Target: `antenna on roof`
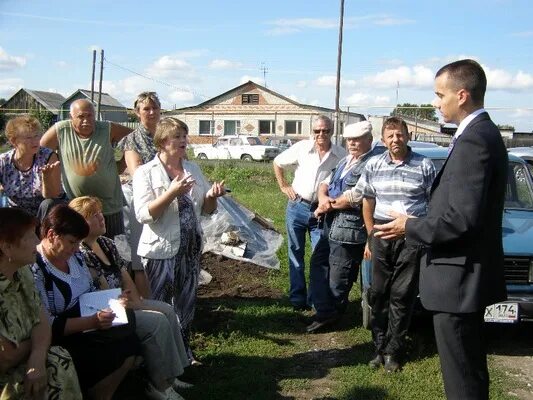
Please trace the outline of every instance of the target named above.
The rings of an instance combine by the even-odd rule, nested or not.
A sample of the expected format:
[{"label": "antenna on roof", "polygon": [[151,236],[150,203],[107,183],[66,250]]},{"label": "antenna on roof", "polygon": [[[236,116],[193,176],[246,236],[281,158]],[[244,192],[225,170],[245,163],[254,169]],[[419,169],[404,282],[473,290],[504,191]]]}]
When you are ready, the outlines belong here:
[{"label": "antenna on roof", "polygon": [[264,86],[267,87],[266,78],[266,74],[268,73],[268,69],[266,67],[264,62],[262,62],[261,65],[260,69],[263,74]]}]

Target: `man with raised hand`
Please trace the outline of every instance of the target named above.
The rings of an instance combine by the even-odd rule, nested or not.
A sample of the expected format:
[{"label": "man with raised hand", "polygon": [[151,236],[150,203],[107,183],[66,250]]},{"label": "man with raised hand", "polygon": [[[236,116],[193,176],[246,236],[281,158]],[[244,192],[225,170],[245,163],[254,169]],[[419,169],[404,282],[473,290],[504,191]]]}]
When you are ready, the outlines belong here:
[{"label": "man with raised hand", "polygon": [[48,129],[41,139],[40,145],[57,151],[61,162],[62,181],[67,195],[69,199],[87,195],[98,197],[102,202],[107,231],[106,236],[112,238],[116,235],[124,233],[124,221],[122,211],[124,201],[112,145],[131,132],[132,130],[124,126],[106,121],[96,121],[94,107],[91,101],[83,98],[72,102],[70,109],[71,119],[58,122]]}]

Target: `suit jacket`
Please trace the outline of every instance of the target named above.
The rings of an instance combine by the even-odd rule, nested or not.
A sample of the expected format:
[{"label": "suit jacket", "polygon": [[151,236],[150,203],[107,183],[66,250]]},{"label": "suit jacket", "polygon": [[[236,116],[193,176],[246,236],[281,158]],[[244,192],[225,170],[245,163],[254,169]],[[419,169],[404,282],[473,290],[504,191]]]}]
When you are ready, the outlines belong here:
[{"label": "suit jacket", "polygon": [[407,220],[405,239],[423,244],[427,247],[427,253],[422,257],[420,275],[420,295],[423,306],[429,310],[456,313],[469,313],[483,310],[486,306],[506,299],[506,291],[503,264],[502,219],[508,169],[508,157],[500,132],[487,113],[483,113],[474,118],[456,142],[447,160],[432,184],[427,217]]}]

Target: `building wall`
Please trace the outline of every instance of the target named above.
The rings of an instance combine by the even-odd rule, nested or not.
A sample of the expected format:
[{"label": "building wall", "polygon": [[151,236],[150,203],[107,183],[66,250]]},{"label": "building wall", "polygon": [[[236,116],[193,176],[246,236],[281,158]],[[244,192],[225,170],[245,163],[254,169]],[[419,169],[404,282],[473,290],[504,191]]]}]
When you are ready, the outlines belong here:
[{"label": "building wall", "polygon": [[47,109],[38,102],[31,96],[27,92],[23,91],[19,91],[19,92],[5,103],[1,108],[6,111],[7,114],[27,114],[33,109],[40,111],[47,111]]},{"label": "building wall", "polygon": [[[103,121],[108,121],[115,122],[119,123],[128,121],[126,109],[118,109],[114,107],[103,105],[101,105],[100,112]],[[75,101],[79,99],[86,99],[91,100],[82,93],[78,93],[73,97],[71,98],[63,104],[60,113],[60,120],[70,119],[70,105]],[[95,109],[96,111],[96,104]]]}]

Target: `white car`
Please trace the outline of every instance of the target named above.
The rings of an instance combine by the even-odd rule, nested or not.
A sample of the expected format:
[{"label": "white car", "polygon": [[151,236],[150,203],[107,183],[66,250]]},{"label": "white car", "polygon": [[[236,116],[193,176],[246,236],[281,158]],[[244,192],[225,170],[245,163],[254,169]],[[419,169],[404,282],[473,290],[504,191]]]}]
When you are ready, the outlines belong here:
[{"label": "white car", "polygon": [[280,150],[275,146],[264,146],[258,137],[250,136],[222,136],[218,138],[216,142],[212,145],[201,146],[194,149],[194,156],[199,159],[239,159],[245,161],[257,161],[272,160],[279,154]]}]

